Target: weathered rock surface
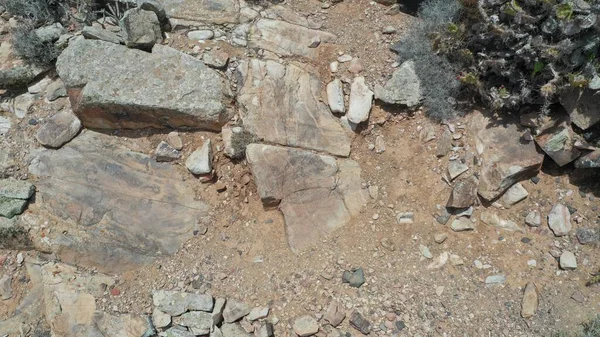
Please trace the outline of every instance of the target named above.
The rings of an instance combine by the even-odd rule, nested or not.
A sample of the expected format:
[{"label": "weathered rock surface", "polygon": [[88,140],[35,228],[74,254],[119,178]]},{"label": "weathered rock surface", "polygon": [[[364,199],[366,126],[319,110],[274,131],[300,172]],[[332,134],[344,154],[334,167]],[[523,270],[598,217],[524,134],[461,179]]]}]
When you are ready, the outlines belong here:
[{"label": "weathered rock surface", "polygon": [[418,105],[422,99],[422,92],[420,82],[414,68],[414,61],[405,61],[399,68],[394,71],[390,80],[386,83],[384,87],[379,86],[375,87],[375,98],[389,104],[398,104],[405,105],[412,108]]},{"label": "weathered rock surface", "polygon": [[211,314],[207,312],[197,311],[192,311],[183,314],[175,319],[175,322],[179,325],[187,327],[195,336],[201,335],[205,335],[209,334],[212,326],[212,321]]},{"label": "weathered rock surface", "polygon": [[455,219],[451,224],[451,229],[456,232],[468,231],[476,229],[472,221],[467,218],[461,217],[462,218]]},{"label": "weathered rock surface", "polygon": [[205,216],[208,208],[204,203],[195,200],[191,186],[183,181],[177,170],[170,164],[157,163],[147,155],[131,151],[111,137],[103,134],[87,131],[59,150],[44,150],[34,157],[28,171],[37,178],[38,197],[35,202],[54,215],[65,219],[65,225],[73,224],[66,234],[56,231],[52,237],[53,247],[62,260],[71,263],[96,267],[100,270],[114,272],[128,270],[149,262],[158,255],[175,253],[183,241],[191,237],[193,229],[199,218]]},{"label": "weathered rock surface", "polygon": [[282,21],[266,19],[260,19],[251,27],[248,38],[248,47],[264,49],[282,56],[300,56],[312,59],[316,58],[318,54],[319,48],[310,48],[313,38],[318,37],[322,43],[331,42],[336,39],[336,35],[326,32],[312,29],[298,25]]},{"label": "weathered rock surface", "polygon": [[35,191],[35,186],[29,182],[11,179],[0,180],[0,217],[12,218],[16,215],[23,213],[28,203],[28,199],[32,196]]},{"label": "weathered rock surface", "polygon": [[141,49],[149,52],[155,44],[162,41],[162,32],[160,23],[157,16],[154,12],[141,9],[142,8],[134,8],[126,11],[119,23],[126,36],[125,43],[127,47]]},{"label": "weathered rock surface", "polygon": [[537,211],[532,211],[530,212],[529,212],[525,219],[525,223],[530,226],[533,227],[539,227],[541,224],[541,216],[539,212]]},{"label": "weathered rock surface", "polygon": [[372,325],[359,311],[355,310],[351,313],[350,320],[350,325],[359,331],[363,334],[366,335],[370,333]]},{"label": "weathered rock surface", "polygon": [[266,18],[276,20],[281,20],[293,24],[302,26],[313,29],[321,29],[322,24],[316,21],[311,17],[307,18],[306,16],[299,14],[288,6],[276,5],[268,8],[264,10],[263,15]]},{"label": "weathered rock surface", "polygon": [[373,93],[368,87],[365,82],[365,78],[361,76],[354,79],[351,86],[351,90],[349,102],[349,107],[346,116],[351,123],[358,124],[367,120],[368,120],[371,108],[372,107]]},{"label": "weathered rock surface", "polygon": [[563,251],[561,255],[559,260],[561,269],[568,270],[573,270],[577,268],[577,263],[575,255],[572,252],[568,251]]},{"label": "weathered rock surface", "polygon": [[533,282],[530,282],[526,285],[522,302],[521,316],[524,318],[529,318],[534,316],[537,311],[538,305],[539,305],[539,301],[537,289]]},{"label": "weathered rock surface", "polygon": [[238,95],[238,101],[240,105],[245,129],[251,133],[269,142],[284,145],[323,151],[340,156],[348,156],[350,151],[350,141],[343,128],[331,113],[325,104],[319,101],[321,89],[321,83],[317,78],[301,68],[291,64],[285,65],[272,61],[264,61],[253,59],[242,63],[238,69],[243,82]]},{"label": "weathered rock surface", "polygon": [[540,170],[544,156],[538,152],[533,142],[521,143],[521,136],[524,130],[515,123],[499,124],[490,117],[475,111],[469,127],[475,139],[477,150],[482,160],[482,165],[478,190],[479,195],[488,200],[492,200],[498,197],[515,183],[533,176]]},{"label": "weathered rock surface", "polygon": [[59,148],[74,138],[79,132],[81,128],[81,121],[68,109],[64,109],[48,119],[41,125],[36,134],[36,138],[40,144],[47,147],[54,148]]},{"label": "weathered rock surface", "polygon": [[571,122],[583,130],[586,130],[600,121],[600,112],[599,108],[600,104],[600,99],[594,90],[573,88],[566,90],[560,94],[560,102],[570,116]]},{"label": "weathered rock surface", "polygon": [[477,195],[477,191],[478,181],[474,175],[464,180],[456,183],[452,191],[447,204],[447,207],[458,208],[466,208],[471,206],[475,203]]},{"label": "weathered rock surface", "polygon": [[316,334],[319,330],[319,326],[317,321],[311,316],[307,315],[299,317],[295,320],[292,327],[294,332],[300,337],[305,337],[310,336]]},{"label": "weathered rock surface", "polygon": [[576,160],[574,164],[576,168],[600,168],[600,150],[596,150],[588,153],[582,156]]},{"label": "weathered rock surface", "polygon": [[181,155],[180,151],[179,151],[174,148],[168,143],[162,140],[157,146],[154,152],[154,155],[157,162],[170,162],[179,159]]},{"label": "weathered rock surface", "polygon": [[536,142],[547,155],[560,166],[563,166],[575,160],[581,153],[578,149],[573,146],[574,141],[573,138],[573,131],[568,123],[565,121],[546,130],[535,138]]},{"label": "weathered rock surface", "polygon": [[525,232],[524,230],[511,220],[503,219],[497,214],[491,211],[484,211],[481,215],[480,220],[486,224],[502,230],[513,231]]},{"label": "weathered rock surface", "polygon": [[517,183],[512,186],[502,195],[501,200],[502,204],[506,207],[510,207],[516,204],[525,199],[529,195],[527,191],[520,183]]},{"label": "weathered rock surface", "polygon": [[346,316],[346,314],[344,306],[339,303],[335,301],[331,301],[328,307],[324,318],[334,327],[336,327],[342,323]]},{"label": "weathered rock surface", "polygon": [[548,224],[550,228],[556,236],[563,236],[567,235],[572,228],[570,213],[568,208],[564,205],[559,203],[560,204],[556,204],[548,215]]},{"label": "weathered rock surface", "polygon": [[203,1],[189,0],[159,0],[163,5],[168,17],[178,19],[193,21],[197,21],[215,24],[237,23],[239,15],[240,8],[238,0],[207,0]]},{"label": "weathered rock surface", "polygon": [[327,93],[328,103],[330,108],[333,113],[345,113],[345,109],[344,96],[343,88],[341,80],[335,79],[327,85],[327,90],[326,88]]},{"label": "weathered rock surface", "polygon": [[320,241],[324,236],[341,227],[360,211],[367,198],[366,193],[361,187],[360,168],[355,161],[342,159],[338,160],[329,156],[319,155],[306,151],[267,145],[252,144],[247,147],[246,154],[260,196],[265,206],[274,206],[278,204],[285,217],[288,242],[293,252],[300,252]]},{"label": "weathered rock surface", "polygon": [[250,313],[250,307],[246,304],[233,299],[229,299],[226,304],[223,311],[223,318],[225,323],[232,323],[239,320]]},{"label": "weathered rock surface", "polygon": [[76,40],[59,57],[57,63],[57,71],[68,89],[73,109],[85,127],[102,129],[123,128],[133,129],[150,127],[157,128],[179,127],[202,128],[217,130],[229,119],[228,106],[231,100],[229,87],[218,73],[204,65],[201,61],[166,46],[155,45],[152,54],[107,42],[95,40]]},{"label": "weathered rock surface", "polygon": [[454,160],[449,162],[448,167],[448,173],[451,181],[453,180],[469,169],[469,167],[465,164],[458,160]]},{"label": "weathered rock surface", "polygon": [[82,30],[82,34],[86,39],[95,40],[100,40],[116,44],[124,44],[125,40],[120,36],[108,30],[99,27],[93,26],[85,26]]},{"label": "weathered rock surface", "polygon": [[211,140],[209,139],[204,142],[204,144],[193,152],[188,158],[185,163],[186,166],[191,173],[197,175],[204,175],[212,173],[212,151]]},{"label": "weathered rock surface", "polygon": [[205,294],[197,294],[173,291],[160,290],[153,293],[153,303],[156,308],[157,309],[172,316],[179,316],[188,311],[202,311],[210,313],[213,309],[214,304],[212,296]]}]

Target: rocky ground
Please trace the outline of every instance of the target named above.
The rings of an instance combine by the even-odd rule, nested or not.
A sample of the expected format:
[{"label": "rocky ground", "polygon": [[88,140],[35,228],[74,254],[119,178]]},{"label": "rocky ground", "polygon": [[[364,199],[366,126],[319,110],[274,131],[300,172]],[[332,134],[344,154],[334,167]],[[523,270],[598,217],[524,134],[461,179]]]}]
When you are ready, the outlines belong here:
[{"label": "rocky ground", "polygon": [[0,336],[300,336],[376,335],[381,336],[551,336],[562,331],[571,337],[600,310],[598,287],[585,285],[599,269],[598,170],[559,166],[528,137],[528,120],[501,119],[489,112],[472,110],[466,116],[441,125],[427,119],[419,105],[422,93],[410,64],[399,65],[390,47],[415,19],[383,1],[295,1],[274,5],[222,0],[206,3],[164,0],[164,10],[151,0],[126,15],[120,27],[106,22],[75,32],[60,31],[68,46],[52,70],[27,67],[11,53],[9,33],[1,36],[2,79],[28,82],[28,91],[5,90],[0,116],[0,190]]}]

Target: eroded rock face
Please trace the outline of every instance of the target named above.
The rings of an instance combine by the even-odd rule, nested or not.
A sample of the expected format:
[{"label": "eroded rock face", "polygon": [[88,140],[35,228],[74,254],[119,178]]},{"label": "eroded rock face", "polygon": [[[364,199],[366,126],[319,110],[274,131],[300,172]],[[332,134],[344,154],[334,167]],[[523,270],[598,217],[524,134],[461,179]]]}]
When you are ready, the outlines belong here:
[{"label": "eroded rock face", "polygon": [[266,19],[260,19],[251,28],[248,40],[248,46],[251,48],[261,48],[283,56],[300,56],[314,59],[318,54],[318,48],[309,48],[315,36],[323,43],[335,41],[336,36],[327,32],[312,29],[302,26],[282,21]]},{"label": "eroded rock face", "polygon": [[238,94],[238,101],[240,105],[245,129],[251,133],[268,142],[284,145],[327,152],[339,156],[348,156],[350,152],[350,141],[343,128],[324,103],[319,101],[322,84],[319,79],[299,67],[291,64],[285,65],[272,61],[264,61],[253,59],[241,64],[238,70],[242,80],[242,85]]},{"label": "eroded rock face", "polygon": [[251,144],[246,149],[247,158],[257,186],[259,195],[266,206],[273,206],[278,204],[284,215],[286,224],[286,231],[290,247],[296,254],[319,242],[321,238],[349,222],[352,217],[356,216],[366,201],[366,197],[360,185],[360,168],[355,161],[342,159],[337,160],[333,157],[315,154],[307,151],[268,145]]},{"label": "eroded rock face", "polygon": [[524,130],[515,123],[502,123],[480,112],[475,112],[469,127],[475,139],[477,150],[483,162],[480,175],[478,191],[479,195],[488,200],[492,200],[498,197],[514,184],[519,181],[532,177],[540,170],[544,156],[537,151],[534,142],[524,142],[520,140]]},{"label": "eroded rock face", "polygon": [[204,0],[200,1],[196,0],[159,0],[163,5],[167,14],[170,18],[204,22],[209,23],[216,24],[237,23],[239,15],[240,7],[238,0]]},{"label": "eroded rock face", "polygon": [[80,265],[94,266],[103,271],[116,272],[138,267],[142,264],[150,262],[155,256],[175,253],[183,241],[191,237],[193,228],[199,219],[204,216],[208,209],[204,203],[194,200],[194,193],[191,187],[183,181],[173,166],[167,163],[158,163],[148,155],[129,151],[114,138],[103,134],[87,131],[59,150],[46,150],[39,153],[31,162],[29,172],[37,178],[38,197],[37,202],[51,214],[67,220],[66,225],[73,224],[66,235],[56,231],[56,236],[51,238],[54,248],[63,261]]},{"label": "eroded rock face", "polygon": [[599,108],[600,104],[600,97],[596,95],[594,90],[586,89],[582,90],[573,88],[561,93],[560,98],[560,102],[570,116],[571,122],[583,130],[585,130],[600,122],[600,112]]},{"label": "eroded rock face", "polygon": [[57,63],[57,71],[67,87],[74,112],[86,127],[102,129],[125,128],[129,129],[146,128],[169,128],[184,127],[217,130],[229,119],[228,106],[231,102],[230,89],[221,76],[198,60],[169,47],[156,45],[150,53],[103,41],[81,39],[72,43],[59,57]]}]

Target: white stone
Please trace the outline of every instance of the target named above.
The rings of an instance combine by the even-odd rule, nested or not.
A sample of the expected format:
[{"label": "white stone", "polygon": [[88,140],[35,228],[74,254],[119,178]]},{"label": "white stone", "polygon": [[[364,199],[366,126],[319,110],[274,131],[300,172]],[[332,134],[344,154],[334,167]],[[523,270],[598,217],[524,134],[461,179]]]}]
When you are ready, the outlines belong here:
[{"label": "white stone", "polygon": [[501,201],[504,206],[508,208],[512,206],[525,199],[529,195],[527,191],[520,183],[516,183],[508,189],[505,193],[501,198]]},{"label": "white stone", "polygon": [[213,38],[215,33],[211,30],[198,30],[196,31],[189,31],[187,35],[190,40],[209,40]]},{"label": "white stone", "polygon": [[204,144],[193,152],[188,158],[185,163],[186,166],[190,172],[196,175],[201,175],[210,174],[212,171],[212,151],[211,140],[209,139],[204,142]]},{"label": "white stone", "polygon": [[567,207],[559,203],[555,205],[551,211],[548,216],[548,222],[550,229],[554,232],[555,236],[562,236],[566,235],[571,230],[572,226],[570,219],[570,213]]},{"label": "white stone", "polygon": [[365,82],[365,78],[361,76],[355,78],[351,86],[351,90],[349,107],[347,115],[348,120],[353,123],[358,124],[367,120],[368,120],[371,108],[372,107],[373,93],[368,87]]},{"label": "white stone", "polygon": [[345,113],[345,109],[344,96],[343,88],[341,80],[335,79],[327,85],[327,90],[328,103],[330,108],[333,113]]},{"label": "white stone", "polygon": [[575,255],[571,252],[567,251],[563,251],[560,257],[560,265],[561,269],[566,270],[573,270],[577,268],[577,263]]}]

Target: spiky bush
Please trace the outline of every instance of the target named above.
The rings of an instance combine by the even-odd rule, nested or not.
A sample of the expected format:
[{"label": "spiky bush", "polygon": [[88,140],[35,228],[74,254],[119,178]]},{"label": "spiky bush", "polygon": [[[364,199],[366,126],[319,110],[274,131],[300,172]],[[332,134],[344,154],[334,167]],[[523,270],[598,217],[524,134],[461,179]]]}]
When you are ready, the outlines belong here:
[{"label": "spiky bush", "polygon": [[58,55],[58,51],[55,47],[52,41],[43,41],[37,34],[33,25],[26,23],[21,23],[13,31],[13,37],[12,41],[14,50],[17,55],[28,63],[38,66],[44,67],[50,65],[55,60]]}]

